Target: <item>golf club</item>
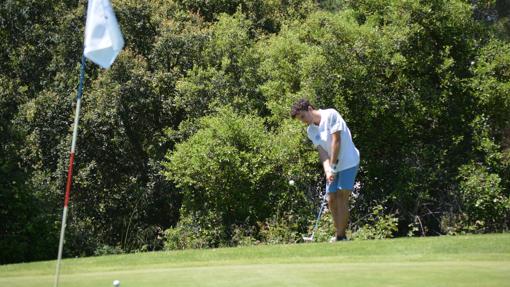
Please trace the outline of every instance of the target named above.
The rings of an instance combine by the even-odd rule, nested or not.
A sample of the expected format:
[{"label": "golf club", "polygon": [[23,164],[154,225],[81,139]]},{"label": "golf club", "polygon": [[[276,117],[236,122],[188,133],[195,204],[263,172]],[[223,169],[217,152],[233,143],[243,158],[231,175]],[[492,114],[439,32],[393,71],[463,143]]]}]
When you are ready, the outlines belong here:
[{"label": "golf club", "polygon": [[305,242],[312,242],[314,238],[315,233],[318,227],[318,225],[320,221],[321,216],[327,203],[327,190],[325,189],[323,194],[322,197],[320,207],[316,220],[315,224],[313,228],[311,236],[308,237],[304,236],[302,237]]}]

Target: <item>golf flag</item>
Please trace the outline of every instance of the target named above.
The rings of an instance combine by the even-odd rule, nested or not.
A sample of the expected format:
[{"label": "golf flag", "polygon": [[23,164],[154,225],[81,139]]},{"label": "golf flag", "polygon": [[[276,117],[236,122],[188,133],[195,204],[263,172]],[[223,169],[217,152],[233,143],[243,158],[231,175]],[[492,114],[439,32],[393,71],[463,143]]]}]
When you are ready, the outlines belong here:
[{"label": "golf flag", "polygon": [[123,47],[124,41],[116,18],[109,0],[89,0],[88,5],[85,31],[84,52],[85,57],[104,68],[109,68],[114,61],[116,57]]},{"label": "golf flag", "polygon": [[85,29],[84,51],[81,57],[80,81],[78,87],[75,117],[69,164],[66,187],[59,244],[58,251],[54,287],[59,287],[60,266],[62,257],[69,202],[75,153],[75,149],[77,140],[79,117],[81,105],[81,100],[85,75],[85,57],[103,68],[109,68],[123,47],[124,41],[116,18],[109,0],[89,0],[87,10],[87,15]]}]

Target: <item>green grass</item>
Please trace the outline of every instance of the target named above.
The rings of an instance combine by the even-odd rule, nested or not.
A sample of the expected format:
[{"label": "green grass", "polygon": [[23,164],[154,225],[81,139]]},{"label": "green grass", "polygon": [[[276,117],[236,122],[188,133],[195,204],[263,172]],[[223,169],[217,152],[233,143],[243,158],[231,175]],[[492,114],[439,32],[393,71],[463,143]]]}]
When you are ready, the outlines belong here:
[{"label": "green grass", "polygon": [[[333,244],[308,244],[265,246],[203,250],[194,250],[146,253],[73,259],[65,259],[62,264],[62,273],[60,286],[80,287],[85,286],[111,286],[113,280],[117,279],[121,281],[121,287],[186,286],[362,286],[485,286],[510,286],[510,234],[493,234],[451,237],[407,238],[390,240],[341,242]],[[0,266],[0,286],[10,287],[25,286],[53,286],[55,267],[55,261],[48,261]]]}]

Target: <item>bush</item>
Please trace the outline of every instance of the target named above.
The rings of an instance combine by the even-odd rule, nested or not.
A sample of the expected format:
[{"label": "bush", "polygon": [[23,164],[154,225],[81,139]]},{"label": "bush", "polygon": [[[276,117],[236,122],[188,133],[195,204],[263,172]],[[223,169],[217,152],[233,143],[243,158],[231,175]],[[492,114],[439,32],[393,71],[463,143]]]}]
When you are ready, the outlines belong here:
[{"label": "bush", "polygon": [[260,229],[259,235],[263,243],[270,244],[289,244],[298,242],[300,239],[299,227],[299,223],[295,215],[289,214],[285,214],[282,216],[275,216],[269,219],[264,223],[259,225]]},{"label": "bush", "polygon": [[222,227],[244,223],[247,217],[254,223],[258,220],[267,218],[271,213],[272,208],[270,200],[270,196],[283,182],[274,171],[275,163],[269,159],[267,154],[269,139],[264,126],[262,120],[254,116],[239,116],[231,109],[227,107],[218,111],[218,115],[203,118],[200,123],[200,129],[190,138],[186,141],[177,145],[175,150],[168,155],[165,175],[176,183],[183,191],[183,204],[185,212],[201,214],[205,211],[219,214]]},{"label": "bush", "polygon": [[254,226],[250,226],[250,225],[245,224],[243,225],[235,225],[231,226],[231,237],[229,246],[246,246],[255,245],[260,243],[260,240],[255,239],[257,232],[256,228]]},{"label": "bush", "polygon": [[121,254],[125,252],[118,246],[102,245],[101,246],[97,248],[94,252],[94,256],[98,256]]},{"label": "bush", "polygon": [[168,229],[165,232],[165,237],[164,250],[176,250],[192,248],[205,248],[225,246],[225,243],[221,219],[216,213],[208,212],[190,214],[190,213],[182,212],[187,215],[182,217],[176,226]]},{"label": "bush", "polygon": [[372,212],[366,220],[364,225],[359,227],[353,232],[352,237],[355,240],[382,239],[392,238],[398,230],[398,223],[399,221],[396,214],[392,213],[388,214],[384,214],[384,207],[381,205],[376,205],[372,210]]},{"label": "bush", "polygon": [[507,219],[510,214],[510,198],[504,194],[504,190],[501,184],[501,178],[496,174],[489,171],[486,167],[473,163],[461,167],[459,176],[460,182],[460,194],[462,209],[466,216],[463,221],[470,227],[476,226],[477,230],[494,231],[508,229],[508,223]]},{"label": "bush", "polygon": [[[314,236],[314,240],[318,242],[329,242],[329,241],[336,231],[334,225],[332,214],[329,210],[324,211]],[[309,223],[309,227],[308,232],[306,236],[308,236],[312,233],[316,218],[315,219],[316,213],[313,218],[311,216]]]},{"label": "bush", "polygon": [[465,213],[461,213],[447,212],[441,216],[440,223],[441,233],[448,235],[460,235],[474,233],[479,233],[483,231],[484,225],[483,227],[483,222],[479,221],[471,222]]},{"label": "bush", "polygon": [[[64,256],[91,255],[103,245],[120,246],[125,252],[161,249],[161,230],[174,226],[168,233],[177,247],[249,244],[263,240],[279,242],[292,241],[295,232],[305,233],[315,214],[317,192],[313,188],[323,176],[317,153],[306,138],[303,127],[287,119],[289,106],[297,99],[305,96],[321,108],[336,108],[347,121],[362,155],[359,179],[364,187],[351,212],[352,222],[363,222],[365,231],[379,223],[366,221],[365,215],[373,213],[373,202],[384,202],[387,210],[399,210],[399,235],[405,235],[418,220],[422,234],[507,230],[510,189],[510,47],[508,40],[508,6],[501,1],[474,1],[452,0],[417,1],[399,0],[264,0],[156,1],[118,0],[113,4],[127,44],[109,71],[92,64],[87,69],[70,214]],[[82,38],[86,8],[83,1],[6,1],[0,4],[0,39],[0,83],[0,246],[2,263],[53,258],[52,245],[57,240],[71,139],[72,113],[83,43]],[[501,18],[496,25],[475,19],[495,6]],[[318,238],[331,234],[331,218],[327,213],[321,224]],[[393,229],[390,218],[381,218],[389,222],[384,230]],[[286,183],[292,178],[297,184],[291,188]],[[284,226],[292,213],[291,228]],[[166,166],[165,176],[161,175],[162,163]]]},{"label": "bush", "polygon": [[[228,106],[218,110],[215,115],[202,118],[199,122],[197,131],[187,140],[177,145],[174,151],[168,154],[167,159],[165,176],[182,189],[183,205],[181,220],[185,220],[186,225],[180,225],[168,232],[172,238],[183,232],[193,231],[197,228],[215,233],[220,237],[221,244],[237,244],[239,238],[233,240],[232,236],[240,236],[239,231],[232,231],[241,226],[247,230],[254,228],[258,233],[260,221],[266,223],[269,229],[261,229],[262,234],[253,234],[253,238],[259,238],[263,241],[293,241],[286,235],[288,231],[281,230],[282,225],[292,223],[294,227],[290,228],[292,234],[304,228],[307,217],[298,215],[309,214],[309,202],[306,192],[310,181],[314,179],[314,165],[310,163],[309,151],[303,148],[303,129],[295,122],[283,122],[284,128],[269,132],[262,119],[251,115],[240,116]],[[201,224],[198,220],[215,213],[215,224]],[[287,184],[289,179],[295,180],[296,185],[291,187]],[[203,233],[192,232],[193,237],[202,237]],[[293,217],[292,222],[284,221],[291,217],[291,213]],[[206,244],[213,243],[206,239]]]}]

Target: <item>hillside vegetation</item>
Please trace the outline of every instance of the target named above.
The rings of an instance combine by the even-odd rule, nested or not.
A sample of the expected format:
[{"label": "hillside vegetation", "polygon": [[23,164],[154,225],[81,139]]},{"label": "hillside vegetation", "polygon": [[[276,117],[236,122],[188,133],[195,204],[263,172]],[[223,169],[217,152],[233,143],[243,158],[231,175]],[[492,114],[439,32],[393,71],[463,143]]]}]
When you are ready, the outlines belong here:
[{"label": "hillside vegetation", "polygon": [[[414,0],[374,0],[284,1],[112,0],[127,45],[109,71],[87,62],[82,111],[64,257],[192,248],[211,248],[268,243],[295,243],[309,230],[324,182],[317,153],[306,138],[304,126],[289,119],[289,105],[304,96],[321,108],[335,107],[347,121],[361,154],[359,189],[353,199],[350,232],[355,240],[401,236],[499,232],[508,230],[510,219],[510,34],[508,1]],[[83,45],[86,2],[65,0],[3,0],[0,5],[0,264],[56,258],[73,120],[73,111]],[[331,226],[326,219],[321,228],[324,235]]]}]

